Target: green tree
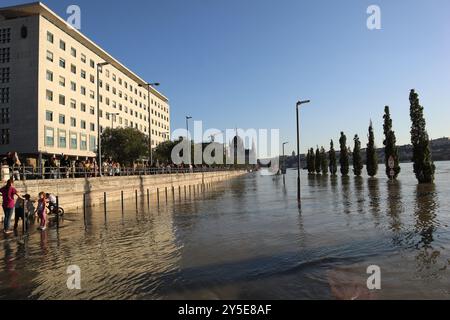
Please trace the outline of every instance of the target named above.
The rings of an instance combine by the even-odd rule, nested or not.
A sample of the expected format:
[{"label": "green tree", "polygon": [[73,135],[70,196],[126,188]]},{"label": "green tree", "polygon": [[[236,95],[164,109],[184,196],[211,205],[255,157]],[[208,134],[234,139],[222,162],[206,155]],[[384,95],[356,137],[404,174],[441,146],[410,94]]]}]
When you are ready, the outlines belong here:
[{"label": "green tree", "polygon": [[340,157],[339,162],[340,160],[340,169],[342,176],[347,176],[349,173],[349,154],[348,149],[346,145],[347,143],[347,139],[344,133],[345,132],[341,132],[341,136],[339,141],[340,143]]},{"label": "green tree", "polygon": [[410,95],[410,115],[412,124],[411,129],[411,141],[413,148],[413,153],[414,171],[419,183],[431,183],[434,181],[435,167],[432,158],[428,133],[426,130],[426,122],[424,118],[423,109],[424,109],[420,104],[418,95],[415,90],[411,90]]},{"label": "green tree", "polygon": [[385,139],[383,143],[384,145],[386,175],[391,178],[390,171],[391,173],[391,169],[389,166],[389,159],[392,157],[394,160],[394,179],[397,178],[401,170],[399,163],[398,149],[396,145],[396,138],[395,133],[392,129],[392,119],[391,119],[389,106],[386,106],[385,109],[384,119],[384,123],[383,127]]},{"label": "green tree", "polygon": [[106,128],[101,136],[102,149],[105,157],[109,157],[123,165],[130,165],[143,158],[148,156],[149,150],[148,138],[145,134],[134,128],[114,128],[116,129]]},{"label": "green tree", "polygon": [[371,120],[370,125],[368,131],[369,131],[368,138],[368,142],[366,152],[366,166],[367,172],[370,177],[373,177],[377,175],[378,169],[378,157],[376,148],[375,144],[375,140],[373,126]]},{"label": "green tree", "polygon": [[316,150],[315,157],[315,169],[317,174],[320,174],[321,172],[321,156],[320,151],[318,145]]},{"label": "green tree", "polygon": [[332,139],[330,143],[329,160],[329,167],[331,175],[336,175],[337,171],[336,154],[334,147],[334,143]]},{"label": "green tree", "polygon": [[315,163],[315,155],[314,150],[312,147],[309,151],[310,157],[310,162],[309,166],[308,171],[310,174],[314,174],[316,172]]},{"label": "green tree", "polygon": [[153,156],[155,162],[158,161],[162,164],[165,163],[171,163],[172,153],[173,148],[180,142],[182,141],[182,138],[175,141],[165,141],[161,143],[154,149]]},{"label": "green tree", "polygon": [[321,170],[323,175],[327,175],[328,173],[328,161],[327,157],[326,152],[323,146],[322,145],[320,152],[321,166]]},{"label": "green tree", "polygon": [[353,170],[355,175],[357,176],[361,176],[363,168],[363,163],[361,155],[361,143],[359,138],[358,135],[355,135],[354,139],[353,160]]}]

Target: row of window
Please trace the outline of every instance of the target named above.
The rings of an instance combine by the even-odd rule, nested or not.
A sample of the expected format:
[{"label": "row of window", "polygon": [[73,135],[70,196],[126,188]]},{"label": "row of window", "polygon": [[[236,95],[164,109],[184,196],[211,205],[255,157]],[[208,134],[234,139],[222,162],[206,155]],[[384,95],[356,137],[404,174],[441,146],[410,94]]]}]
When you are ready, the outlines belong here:
[{"label": "row of window", "polygon": [[9,145],[10,143],[10,129],[1,129],[0,144],[1,145]]},{"label": "row of window", "polygon": [[8,67],[3,67],[1,68],[0,69],[0,83],[9,83],[10,79],[10,68]]},{"label": "row of window", "polygon": [[0,104],[10,103],[9,102],[10,96],[9,89],[8,87],[4,88],[0,88]]},{"label": "row of window", "polygon": [[11,40],[11,28],[3,28],[1,29],[0,30],[0,44],[2,44],[9,43]]},{"label": "row of window", "polygon": [[9,108],[1,108],[0,112],[0,124],[9,124],[10,118]]},{"label": "row of window", "polygon": [[0,63],[9,63],[10,61],[10,48],[0,48]]},{"label": "row of window", "polygon": [[[45,146],[50,147],[67,148],[68,146],[71,150],[75,150],[88,151],[88,135],[69,131],[69,133],[67,136],[67,131],[63,129],[55,129],[51,127],[46,126],[44,130],[45,134],[45,138],[44,142]],[[96,137],[92,135],[89,135],[89,151],[94,152],[96,151]],[[56,136],[54,135],[56,130]],[[55,142],[55,138],[57,139]]]}]

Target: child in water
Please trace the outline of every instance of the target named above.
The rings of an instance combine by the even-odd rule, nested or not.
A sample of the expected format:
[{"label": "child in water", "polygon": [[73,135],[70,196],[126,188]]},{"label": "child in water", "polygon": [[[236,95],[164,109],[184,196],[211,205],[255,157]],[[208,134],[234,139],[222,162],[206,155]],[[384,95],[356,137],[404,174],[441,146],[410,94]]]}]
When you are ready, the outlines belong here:
[{"label": "child in water", "polygon": [[32,202],[31,200],[31,196],[28,194],[27,193],[24,197],[25,199],[25,203],[24,207],[25,211],[25,217],[27,217],[28,221],[32,221],[34,222],[35,213],[36,209],[34,206],[33,200]]},{"label": "child in water", "polygon": [[46,195],[44,192],[40,192],[39,195],[38,203],[37,208],[37,213],[40,220],[40,225],[38,228],[38,229],[43,231],[46,229],[46,225],[47,217],[46,218],[47,202]]},{"label": "child in water", "polygon": [[14,230],[16,230],[18,229],[18,225],[19,219],[22,219],[22,223],[25,224],[25,214],[24,216],[25,207],[24,209],[25,204],[25,200],[21,198],[18,198],[15,205],[15,217]]}]

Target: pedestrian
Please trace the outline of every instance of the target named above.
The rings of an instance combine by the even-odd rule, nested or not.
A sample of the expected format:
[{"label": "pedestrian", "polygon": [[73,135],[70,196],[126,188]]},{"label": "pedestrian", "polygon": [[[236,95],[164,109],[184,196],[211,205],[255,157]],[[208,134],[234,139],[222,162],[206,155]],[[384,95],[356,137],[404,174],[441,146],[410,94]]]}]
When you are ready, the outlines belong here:
[{"label": "pedestrian", "polygon": [[68,155],[64,155],[60,162],[60,166],[61,176],[63,178],[68,178],[69,171],[70,165],[70,161]]},{"label": "pedestrian", "polygon": [[36,208],[35,209],[33,201],[31,201],[31,196],[28,194],[27,194],[23,197],[25,198],[24,205],[24,214],[27,219],[27,221],[34,221]]},{"label": "pedestrian", "polygon": [[37,213],[40,220],[40,225],[37,229],[43,231],[46,230],[47,214],[46,215],[47,206],[47,202],[46,195],[44,192],[40,192],[39,195],[38,203],[37,208]]},{"label": "pedestrian", "polygon": [[3,201],[2,205],[4,212],[4,234],[8,234],[12,232],[8,229],[10,228],[11,217],[14,210],[15,204],[15,198],[13,197],[17,196],[19,199],[23,199],[17,192],[17,191],[14,187],[14,181],[13,179],[9,179],[7,183],[4,187],[0,189],[0,193],[2,194]]},{"label": "pedestrian", "polygon": [[25,224],[25,199],[23,198],[18,198],[15,205],[14,214],[15,218],[14,219],[14,230],[16,231],[18,228],[18,223],[21,218],[23,224]]}]

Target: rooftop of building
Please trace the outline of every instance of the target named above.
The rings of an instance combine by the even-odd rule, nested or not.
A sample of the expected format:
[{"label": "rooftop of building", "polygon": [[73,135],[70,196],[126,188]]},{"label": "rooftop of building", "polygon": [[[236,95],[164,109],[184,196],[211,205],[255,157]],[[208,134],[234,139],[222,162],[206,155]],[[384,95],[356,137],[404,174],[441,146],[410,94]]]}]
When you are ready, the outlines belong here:
[{"label": "rooftop of building", "polygon": [[[92,51],[105,61],[117,69],[136,82],[141,85],[146,86],[147,82],[145,81],[105,51],[99,46],[69,24],[54,12],[41,2],[34,2],[25,4],[1,8],[0,9],[0,16],[7,20],[24,17],[40,15],[71,36],[86,47]],[[151,87],[151,93],[168,103],[169,99],[160,92],[152,87]]]}]

